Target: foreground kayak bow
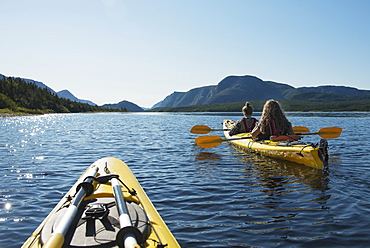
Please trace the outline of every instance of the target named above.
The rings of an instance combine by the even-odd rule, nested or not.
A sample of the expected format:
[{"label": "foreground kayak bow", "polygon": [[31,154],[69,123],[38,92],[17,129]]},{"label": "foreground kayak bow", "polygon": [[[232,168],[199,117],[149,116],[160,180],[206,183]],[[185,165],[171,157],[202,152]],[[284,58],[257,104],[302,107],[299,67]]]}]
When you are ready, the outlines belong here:
[{"label": "foreground kayak bow", "polygon": [[136,248],[149,247],[180,247],[178,243],[158,213],[128,166],[120,160],[113,158],[103,158],[91,165],[82,175],[75,184],[22,246],[23,248],[46,247],[121,247],[132,247]]}]

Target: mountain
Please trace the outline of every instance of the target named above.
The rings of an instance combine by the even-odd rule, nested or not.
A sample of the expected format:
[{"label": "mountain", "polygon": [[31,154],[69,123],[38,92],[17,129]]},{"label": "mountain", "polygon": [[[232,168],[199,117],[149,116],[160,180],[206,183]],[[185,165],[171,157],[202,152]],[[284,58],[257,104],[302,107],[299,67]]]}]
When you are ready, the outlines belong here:
[{"label": "mountain", "polygon": [[131,102],[125,100],[115,104],[104,104],[104,105],[100,107],[102,107],[110,109],[117,109],[121,110],[125,109],[131,112],[142,112],[145,110],[143,109],[137,105]]},{"label": "mountain", "polygon": [[30,79],[28,79],[22,78],[22,80],[28,83],[33,83],[40,88],[44,88],[48,89],[51,93],[58,94],[55,91],[41,82]]},{"label": "mountain", "polygon": [[[30,79],[22,78],[21,79],[27,83],[33,83],[37,86],[43,89],[45,88],[49,90],[51,93],[56,94],[58,94],[55,91],[41,82]],[[0,75],[0,79],[6,78],[7,77],[1,74]]]},{"label": "mountain", "polygon": [[51,113],[69,113],[92,112],[112,112],[110,110],[96,106],[92,106],[88,104],[71,101],[71,100],[59,97],[46,88],[39,88],[36,84],[27,82],[21,78],[5,77],[0,78],[0,108],[6,112],[15,113],[30,113],[34,114]]},{"label": "mountain", "polygon": [[[27,83],[32,83],[39,87],[43,89],[44,88],[48,89],[50,92],[58,96],[58,97],[81,103],[85,103],[90,105],[93,106],[97,106],[97,104],[96,104],[91,101],[87,100],[79,99],[73,95],[70,91],[66,90],[61,90],[63,91],[56,92],[52,89],[41,82],[29,79],[21,78],[19,78]],[[126,109],[132,112],[140,112],[145,110],[133,103],[126,101],[122,101],[116,104],[106,104],[100,107],[105,107],[113,109]],[[0,74],[0,80],[6,78],[11,78]]]},{"label": "mountain", "polygon": [[366,95],[370,95],[370,90],[360,90],[356,88],[352,87],[344,86],[340,86],[326,85],[328,86],[308,87],[303,87],[297,88],[291,91],[287,92],[286,96],[285,94],[285,99],[290,99],[297,95],[299,95],[303,93],[307,93],[314,92],[318,93],[331,94],[350,96]]},{"label": "mountain", "polygon": [[175,92],[168,96],[162,101],[153,106],[158,107],[176,107],[194,105],[199,105],[215,103],[226,103],[243,101],[248,100],[267,100],[273,98],[278,100],[280,99],[284,99],[284,93],[295,88],[293,86],[268,81],[264,81],[254,76],[245,75],[247,76],[229,76],[224,79],[217,85],[208,86],[192,89],[187,92]]},{"label": "mountain", "polygon": [[71,100],[73,101],[82,103],[86,103],[93,106],[97,106],[98,105],[92,102],[93,101],[79,99],[75,97],[72,93],[67,90],[63,90],[61,91],[60,91],[56,93],[59,97]]},{"label": "mountain", "polygon": [[[67,90],[63,90],[58,92],[56,92],[52,89],[43,83],[38,81],[32,80],[33,79],[20,78],[27,83],[32,83],[39,87],[40,88],[44,89],[45,88],[49,90],[52,93],[59,96],[59,97],[71,100],[72,101],[83,103],[86,103],[93,106],[97,106],[97,104],[96,104],[91,101],[87,100],[79,99],[72,94],[72,93]],[[7,77],[1,74],[0,75],[0,79],[7,78]]]},{"label": "mountain", "polygon": [[[335,94],[337,99],[343,96],[366,95],[370,95],[370,90],[359,90],[353,87],[337,86],[329,86],[307,87],[296,88],[287,84],[280,83],[269,81],[264,81],[254,76],[245,75],[247,76],[228,76],[216,85],[206,86],[192,89],[186,92],[174,92],[161,101],[154,105],[153,108],[160,107],[179,107],[195,105],[199,105],[219,103],[227,103],[247,101],[264,100],[272,99],[281,100],[297,99],[301,97],[308,98],[311,92],[321,93],[320,99],[331,99]],[[308,93],[308,97],[304,95]]]},{"label": "mountain", "polygon": [[[97,106],[97,104],[96,104],[91,101],[87,100],[79,99],[73,95],[70,91],[66,90],[61,90],[63,91],[56,92],[52,89],[41,82],[36,81],[31,79],[19,78],[21,80],[27,83],[31,83],[34,84],[40,88],[44,89],[45,88],[49,90],[52,93],[56,95],[61,98],[67,99],[75,102],[84,103],[88,104],[92,106]],[[125,109],[132,112],[141,112],[145,110],[132,102],[124,101],[122,101],[116,104],[106,104],[100,107],[104,107],[112,109],[118,109],[120,110]],[[6,78],[12,78],[0,74],[0,80]]]}]

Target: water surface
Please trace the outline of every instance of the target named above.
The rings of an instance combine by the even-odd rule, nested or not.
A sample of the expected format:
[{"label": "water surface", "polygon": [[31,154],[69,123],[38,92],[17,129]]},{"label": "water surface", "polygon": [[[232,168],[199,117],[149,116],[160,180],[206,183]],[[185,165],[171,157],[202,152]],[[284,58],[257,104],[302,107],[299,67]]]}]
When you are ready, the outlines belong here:
[{"label": "water surface", "polygon": [[[110,156],[119,158],[128,164],[135,175],[182,247],[364,247],[369,245],[370,217],[369,211],[370,195],[369,179],[370,175],[370,146],[364,138],[369,134],[370,113],[287,113],[293,125],[308,127],[312,132],[327,126],[338,126],[344,128],[340,138],[329,140],[329,171],[321,171],[301,165],[241,151],[225,143],[213,149],[203,149],[196,146],[193,140],[197,135],[188,133],[192,126],[202,124],[221,129],[221,123],[226,118],[236,120],[240,118],[240,113],[142,113],[138,114],[106,113],[101,114],[62,114],[6,118],[0,118],[0,176],[2,183],[0,187],[0,247],[19,247],[31,234],[89,165],[100,158]],[[320,136],[305,136],[306,141],[319,142]],[[219,131],[210,134],[223,135]]]}]

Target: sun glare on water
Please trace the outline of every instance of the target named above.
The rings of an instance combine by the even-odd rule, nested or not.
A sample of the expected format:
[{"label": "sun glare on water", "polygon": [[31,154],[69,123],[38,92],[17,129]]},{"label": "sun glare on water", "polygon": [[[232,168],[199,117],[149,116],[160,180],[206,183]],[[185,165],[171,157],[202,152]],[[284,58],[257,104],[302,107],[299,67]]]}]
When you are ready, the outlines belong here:
[{"label": "sun glare on water", "polygon": [[10,210],[12,206],[11,203],[7,202],[4,207],[6,210]]}]

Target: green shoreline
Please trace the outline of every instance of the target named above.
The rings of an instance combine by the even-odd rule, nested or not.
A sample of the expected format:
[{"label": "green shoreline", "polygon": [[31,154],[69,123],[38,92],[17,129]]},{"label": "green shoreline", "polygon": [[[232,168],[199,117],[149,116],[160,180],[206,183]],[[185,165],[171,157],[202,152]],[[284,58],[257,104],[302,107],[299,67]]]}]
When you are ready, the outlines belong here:
[{"label": "green shoreline", "polygon": [[[346,101],[318,101],[278,100],[286,112],[370,112],[370,100]],[[241,112],[241,108],[244,106],[245,102],[234,102],[232,103],[220,103],[201,105],[195,105],[180,107],[165,107],[146,110],[144,112],[221,112]],[[0,117],[26,116],[29,115],[39,115],[51,113],[58,113],[60,112],[48,111],[44,112],[41,110],[35,110],[19,108],[24,111],[12,111],[8,109],[0,109]],[[254,109],[254,112],[258,112],[262,111],[265,101],[261,100],[256,101],[250,101]],[[78,113],[109,112],[122,112],[116,109],[103,109],[106,111],[87,111],[75,112]]]},{"label": "green shoreline", "polygon": [[39,115],[41,114],[28,114],[24,113],[26,114],[14,113],[0,113],[0,118],[13,117],[24,116],[28,116]]}]

